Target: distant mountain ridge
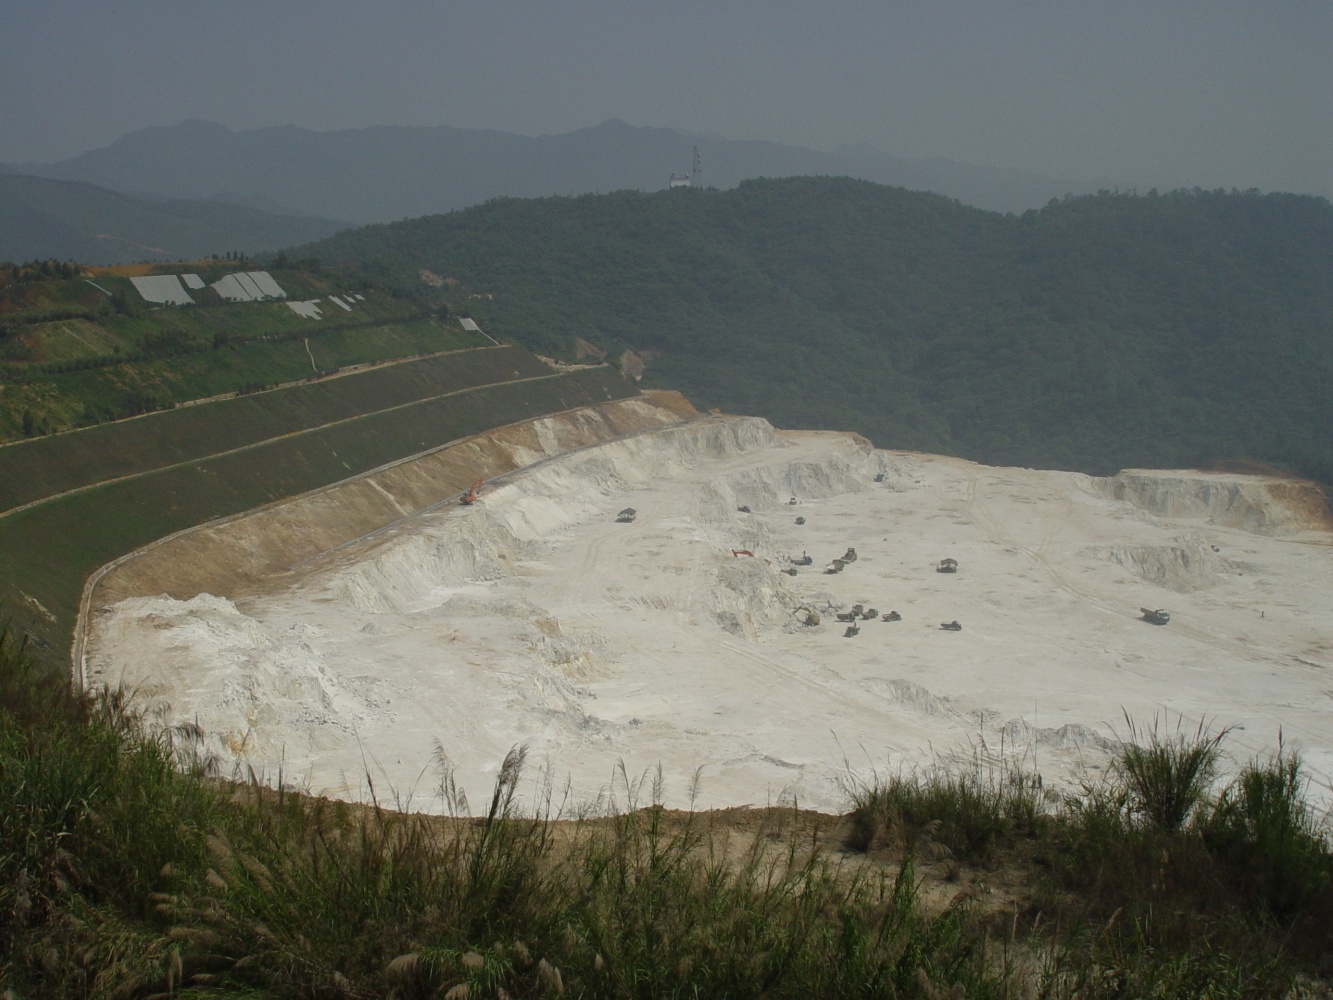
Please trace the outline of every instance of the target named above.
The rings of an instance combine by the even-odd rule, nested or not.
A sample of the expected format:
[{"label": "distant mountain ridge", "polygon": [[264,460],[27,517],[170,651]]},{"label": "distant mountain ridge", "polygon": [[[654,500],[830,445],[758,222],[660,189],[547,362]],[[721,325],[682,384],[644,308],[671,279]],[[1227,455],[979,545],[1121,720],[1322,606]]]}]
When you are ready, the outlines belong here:
[{"label": "distant mountain ridge", "polygon": [[132,196],[87,183],[56,180],[0,171],[0,260],[71,259],[90,264],[112,264],[146,260],[176,260],[196,258],[238,250],[253,254],[328,236],[347,225],[337,220],[281,214],[217,201],[190,199],[154,199]]},{"label": "distant mountain ridge", "polygon": [[10,165],[36,176],[97,184],[114,190],[173,198],[226,198],[250,205],[258,203],[296,213],[377,223],[455,210],[501,196],[533,197],[665,188],[671,175],[689,171],[695,145],[702,151],[702,184],[727,189],[749,178],[806,175],[848,176],[916,190],[930,190],[988,210],[1023,212],[1069,193],[1086,193],[1109,184],[1060,180],[1015,170],[971,165],[940,159],[905,159],[863,145],[825,152],[770,142],[705,136],[663,128],[639,127],[612,118],[598,125],[566,133],[529,137],[500,131],[439,127],[385,126],[322,132],[287,126],[235,131],[198,119],[129,133],[106,147],[52,164]]}]

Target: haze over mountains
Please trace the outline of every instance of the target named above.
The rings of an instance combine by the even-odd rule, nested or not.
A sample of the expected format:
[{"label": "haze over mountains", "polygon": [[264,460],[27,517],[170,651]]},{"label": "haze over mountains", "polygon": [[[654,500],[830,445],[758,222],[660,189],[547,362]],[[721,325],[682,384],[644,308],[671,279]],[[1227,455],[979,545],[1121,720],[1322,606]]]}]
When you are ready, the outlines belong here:
[{"label": "haze over mountains", "polygon": [[1018,212],[1045,204],[1050,198],[1112,186],[1109,182],[1060,180],[1015,170],[965,164],[943,159],[903,159],[865,145],[828,152],[764,141],[740,141],[661,128],[637,127],[614,119],[568,133],[532,137],[497,131],[447,127],[379,127],[318,132],[291,126],[235,131],[199,120],[133,132],[109,145],[57,163],[10,165],[21,172],[54,179],[85,182],[124,192],[176,199],[219,198],[249,207],[370,223],[444,212],[503,196],[527,197],[666,188],[671,174],[682,175],[691,170],[693,147],[700,147],[703,185],[727,189],[748,178],[805,175],[849,176],[916,190],[930,190],[985,209]]},{"label": "haze over mountains", "polygon": [[114,264],[145,260],[162,261],[199,258],[231,251],[279,247],[328,236],[347,225],[336,220],[277,213],[215,200],[136,197],[83,182],[53,180],[0,170],[0,260],[69,259],[92,264]]}]

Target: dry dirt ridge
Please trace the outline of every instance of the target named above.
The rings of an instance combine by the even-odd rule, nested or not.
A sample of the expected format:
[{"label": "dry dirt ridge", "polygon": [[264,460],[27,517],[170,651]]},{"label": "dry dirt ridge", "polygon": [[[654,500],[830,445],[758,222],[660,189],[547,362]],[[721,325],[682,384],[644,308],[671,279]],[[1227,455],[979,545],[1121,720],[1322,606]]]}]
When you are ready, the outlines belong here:
[{"label": "dry dirt ridge", "polygon": [[[1318,490],[1282,479],[1182,471],[1125,471],[1114,477],[988,467],[946,457],[877,450],[853,434],[778,431],[759,418],[698,417],[657,402],[546,418],[467,442],[473,467],[524,468],[486,489],[476,506],[391,503],[374,524],[363,516],[368,495],[395,495],[390,480],[369,478],[160,546],[118,568],[91,603],[85,666],[90,683],[128,683],[172,721],[198,720],[220,758],[316,792],[358,801],[377,799],[444,811],[439,784],[447,769],[480,811],[507,750],[526,742],[533,767],[523,788],[529,803],[551,793],[566,811],[649,802],[658,766],[666,805],[707,808],[790,803],[835,813],[847,808],[847,781],[934,765],[1039,771],[1048,790],[1071,790],[1102,767],[1128,712],[1138,723],[1231,726],[1229,766],[1286,742],[1304,752],[1317,802],[1333,800],[1333,548]],[[833,617],[859,603],[879,613],[851,637]],[[1165,627],[1140,620],[1140,606],[1171,611]],[[858,558],[834,575],[824,568],[851,546]],[[420,484],[425,473],[409,464],[396,473]],[[935,571],[943,558],[957,559],[957,573]],[[596,444],[626,427],[639,432]]]}]

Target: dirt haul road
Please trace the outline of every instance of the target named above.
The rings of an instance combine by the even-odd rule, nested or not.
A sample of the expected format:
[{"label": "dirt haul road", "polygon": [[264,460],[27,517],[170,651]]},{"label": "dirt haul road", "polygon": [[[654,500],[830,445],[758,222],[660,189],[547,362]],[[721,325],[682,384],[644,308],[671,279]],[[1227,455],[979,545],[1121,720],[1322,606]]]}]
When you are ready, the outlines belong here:
[{"label": "dirt haul road", "polygon": [[[341,549],[235,602],[216,596],[127,598],[93,616],[88,647],[91,677],[131,685],[175,720],[198,720],[220,757],[332,796],[390,801],[436,810],[443,763],[480,811],[507,750],[522,742],[530,747],[529,801],[548,787],[570,807],[648,797],[659,765],[667,804],[707,807],[788,802],[835,812],[845,808],[847,778],[943,763],[998,772],[1000,756],[1040,772],[1048,789],[1072,789],[1099,770],[1128,713],[1139,724],[1235,726],[1227,745],[1233,766],[1284,741],[1301,749],[1315,779],[1314,796],[1327,801],[1333,767],[1333,550],[1315,495],[1284,480],[1185,472],[1128,472],[1112,478],[981,466],[957,459],[875,450],[852,434],[776,431],[759,418],[709,418],[619,440],[540,464],[485,492],[475,507],[443,507]],[[858,603],[901,621],[864,620],[851,638],[833,615]],[[1169,609],[1171,624],[1156,627],[1139,619],[1139,607]],[[823,570],[851,545],[859,557],[835,575]],[[958,560],[957,573],[935,572],[945,556]],[[625,506],[639,511],[633,523],[615,522]],[[804,626],[805,608],[821,614],[820,626]],[[805,552],[814,564],[784,573]]]}]

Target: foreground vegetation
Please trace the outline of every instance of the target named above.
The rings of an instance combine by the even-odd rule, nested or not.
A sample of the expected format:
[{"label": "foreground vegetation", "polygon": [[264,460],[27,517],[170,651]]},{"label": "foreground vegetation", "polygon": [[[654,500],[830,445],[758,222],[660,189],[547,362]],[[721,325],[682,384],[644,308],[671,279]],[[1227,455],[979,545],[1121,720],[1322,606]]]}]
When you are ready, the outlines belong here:
[{"label": "foreground vegetation", "polygon": [[1109,474],[1126,467],[1187,467],[1237,459],[1279,464],[1330,485],[1333,476],[1333,205],[1318,197],[1201,191],[1073,198],[1015,217],[986,212],[940,197],[835,177],[748,181],[736,189],[496,201],[451,214],[347,231],[296,252],[318,256],[351,280],[376,282],[404,294],[430,292],[456,312],[472,312],[486,328],[540,352],[568,357],[593,349],[618,359],[627,348],[646,364],[644,383],[680,389],[697,405],[760,415],[783,427],[858,430],[879,445],[947,453],[985,462]]},{"label": "foreground vegetation", "polygon": [[[355,807],[218,779],[198,751],[197,731],[150,726],[117,692],[84,699],[49,685],[8,637],[0,644],[0,915],[0,985],[12,996],[383,997],[694,996],[847,997],[1268,997],[1313,995],[1333,943],[1332,855],[1303,801],[1299,759],[1289,752],[1248,765],[1218,798],[1205,794],[1222,742],[1211,735],[1150,731],[1120,754],[1113,777],[1074,802],[1049,802],[1032,781],[977,773],[894,778],[853,787],[854,812],[842,820],[785,810],[712,814],[670,813],[653,804],[660,790],[625,779],[620,810],[551,822],[561,810],[547,797],[532,812],[516,807],[524,754],[511,753],[480,819],[428,818],[379,803]],[[440,753],[436,804],[467,812]],[[926,905],[923,874],[941,884],[974,887],[946,904]],[[1025,889],[996,903],[978,886],[1007,879]]]}]

